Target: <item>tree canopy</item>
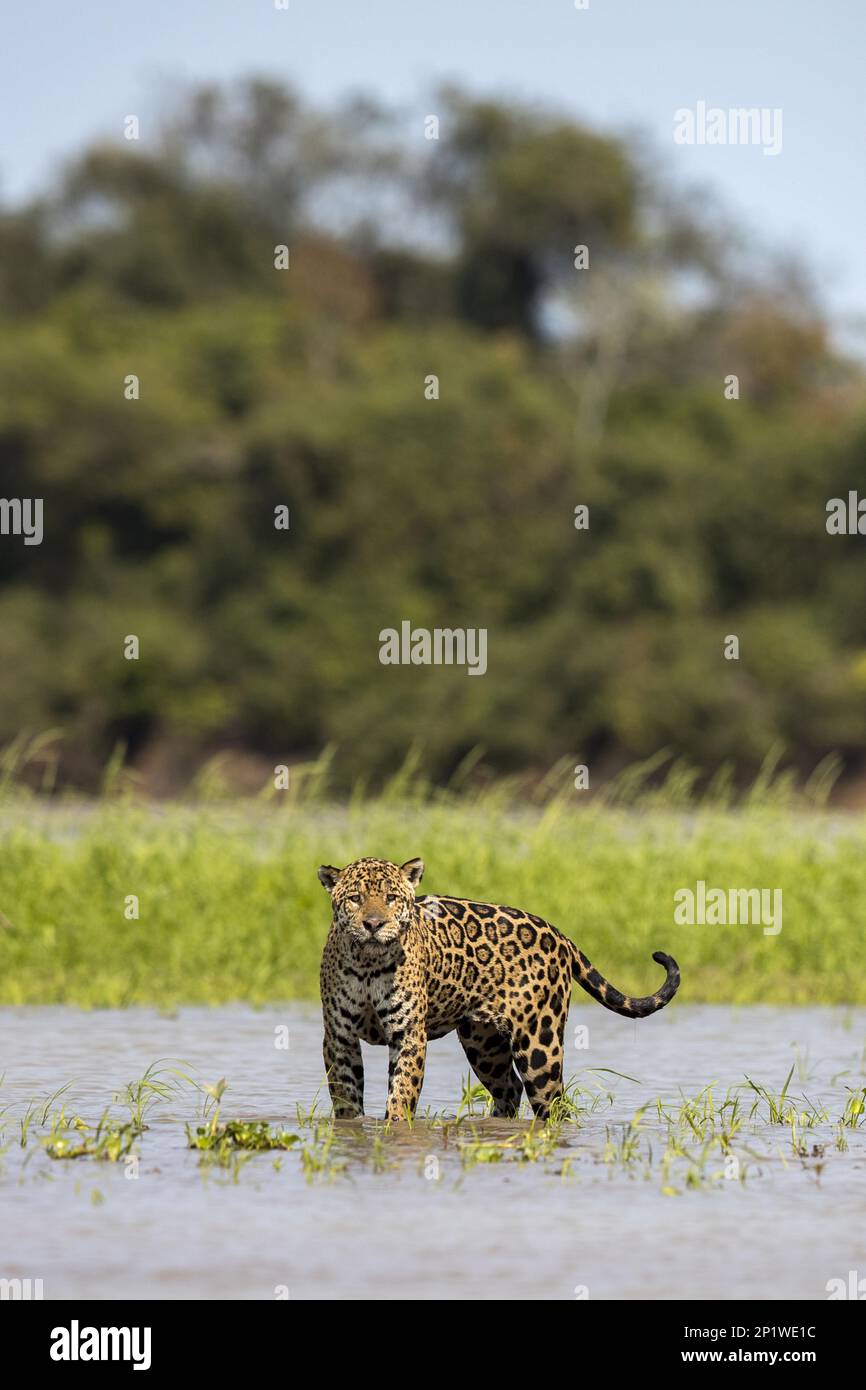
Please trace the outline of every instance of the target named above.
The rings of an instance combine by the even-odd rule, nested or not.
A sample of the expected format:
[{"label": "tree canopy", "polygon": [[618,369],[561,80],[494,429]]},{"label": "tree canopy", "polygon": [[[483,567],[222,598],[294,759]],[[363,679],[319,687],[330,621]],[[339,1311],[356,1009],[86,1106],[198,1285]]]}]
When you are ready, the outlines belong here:
[{"label": "tree canopy", "polygon": [[[647,156],[558,114],[444,89],[434,102],[439,132],[361,100],[324,112],[270,82],[195,91],[155,140],[98,145],[84,151],[38,201],[0,214],[0,454],[4,497],[44,498],[43,544],[0,536],[0,740],[27,730],[62,729],[65,778],[88,787],[121,740],[142,764],[164,743],[179,779],[213,750],[231,746],[287,762],[335,743],[341,780],[380,776],[415,743],[441,778],[479,744],[498,770],[541,769],[570,754],[609,769],[667,746],[709,769],[725,761],[748,771],[779,741],[805,764],[835,749],[855,764],[866,747],[866,617],[861,600],[866,538],[827,534],[826,502],[861,485],[865,427],[863,374],[834,351],[819,305],[782,259],[755,253],[698,198],[668,188]],[[483,680],[456,668],[382,667],[378,633],[407,619],[417,626],[487,628],[490,660]],[[139,636],[140,659],[122,659],[126,635]],[[723,658],[727,635],[739,636],[740,660]],[[575,506],[588,507],[588,527],[575,529]],[[274,527],[278,506],[289,508],[289,529]],[[288,247],[288,269],[275,268],[276,247]]]}]

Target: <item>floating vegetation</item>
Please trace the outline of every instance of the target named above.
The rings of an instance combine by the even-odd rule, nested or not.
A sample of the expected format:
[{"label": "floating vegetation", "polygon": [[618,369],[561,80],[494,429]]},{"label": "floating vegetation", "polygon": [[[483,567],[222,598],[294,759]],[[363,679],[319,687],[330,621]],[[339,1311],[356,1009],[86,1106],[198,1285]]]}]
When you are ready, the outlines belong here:
[{"label": "floating vegetation", "polygon": [[851,1088],[845,1087],[850,1092],[840,1124],[844,1127],[854,1129],[860,1126],[866,1116],[866,1088],[861,1088],[857,1091],[851,1091]]},{"label": "floating vegetation", "polygon": [[[53,1160],[86,1159],[118,1163],[129,1159],[155,1123],[164,1136],[173,1125],[173,1116],[156,1112],[185,1102],[191,1113],[185,1127],[187,1148],[196,1152],[204,1176],[216,1169],[236,1183],[244,1167],[258,1154],[271,1154],[271,1170],[282,1172],[284,1155],[293,1154],[285,1168],[311,1183],[389,1174],[401,1169],[459,1182],[471,1171],[494,1165],[537,1166],[547,1174],[564,1178],[600,1177],[654,1182],[665,1197],[719,1188],[794,1167],[803,1169],[818,1183],[834,1154],[861,1153],[866,1130],[866,1085],[846,1085],[832,1106],[790,1089],[798,1066],[801,1082],[809,1073],[800,1053],[779,1089],[748,1076],[721,1094],[714,1080],[692,1095],[646,1099],[629,1115],[622,1112],[622,1089],[615,1095],[609,1078],[641,1087],[636,1078],[604,1069],[586,1068],[571,1080],[543,1122],[525,1109],[511,1120],[493,1116],[490,1095],[468,1075],[455,1113],[427,1111],[408,1123],[360,1118],[352,1123],[336,1122],[320,1105],[319,1094],[308,1107],[297,1106],[292,1127],[255,1118],[222,1120],[220,1110],[228,1084],[225,1078],[206,1084],[170,1059],[161,1058],[120,1091],[94,1125],[69,1104],[70,1082],[47,1097],[0,1107],[4,1129],[14,1123],[25,1166],[41,1151]],[[9,1147],[0,1129],[0,1154]]]},{"label": "floating vegetation", "polygon": [[133,1146],[141,1131],[132,1123],[116,1126],[111,1125],[105,1115],[92,1134],[79,1130],[74,1136],[56,1132],[42,1141],[46,1153],[54,1160],[88,1158],[116,1163],[127,1158],[132,1152]]},{"label": "floating vegetation", "polygon": [[190,1148],[205,1152],[240,1150],[255,1152],[288,1149],[302,1141],[298,1134],[283,1130],[274,1130],[266,1121],[230,1121],[220,1124],[216,1120],[206,1126],[199,1126],[193,1136],[189,1125],[187,1131]]}]

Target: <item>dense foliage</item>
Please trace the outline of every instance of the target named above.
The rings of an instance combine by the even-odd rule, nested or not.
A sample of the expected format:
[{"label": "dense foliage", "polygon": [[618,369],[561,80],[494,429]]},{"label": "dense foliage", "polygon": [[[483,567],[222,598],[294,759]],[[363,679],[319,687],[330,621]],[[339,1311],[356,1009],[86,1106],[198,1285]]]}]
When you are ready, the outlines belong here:
[{"label": "dense foliage", "polygon": [[[747,771],[780,739],[804,765],[837,748],[853,763],[866,746],[866,613],[862,601],[864,537],[827,535],[826,502],[860,483],[866,425],[862,379],[828,347],[826,328],[798,276],[752,254],[693,199],[673,195],[629,147],[548,114],[441,92],[439,140],[425,139],[423,126],[361,103],[333,112],[308,111],[292,94],[256,81],[232,92],[199,91],[156,140],[89,148],[40,202],[0,217],[0,458],[4,497],[44,497],[43,545],[0,537],[0,742],[23,730],[62,729],[65,777],[88,787],[119,740],[146,769],[166,747],[174,782],[220,746],[289,762],[334,742],[343,783],[378,776],[415,741],[440,777],[479,743],[499,770],[542,767],[569,753],[607,768],[667,746],[709,768],[727,759]],[[446,667],[382,667],[378,632],[405,619],[420,627],[487,627],[490,665],[483,679]],[[723,659],[724,638],[739,635],[740,661]],[[126,635],[140,637],[140,660],[122,658]],[[589,530],[574,529],[576,505],[589,506]],[[589,246],[590,268],[574,269],[577,244]],[[289,270],[275,269],[274,247],[289,247]],[[290,529],[275,529],[274,508],[290,508]],[[727,375],[739,376],[740,399],[724,398]],[[140,399],[124,397],[129,374],[140,378]],[[439,377],[439,399],[424,394],[428,376]]]}]

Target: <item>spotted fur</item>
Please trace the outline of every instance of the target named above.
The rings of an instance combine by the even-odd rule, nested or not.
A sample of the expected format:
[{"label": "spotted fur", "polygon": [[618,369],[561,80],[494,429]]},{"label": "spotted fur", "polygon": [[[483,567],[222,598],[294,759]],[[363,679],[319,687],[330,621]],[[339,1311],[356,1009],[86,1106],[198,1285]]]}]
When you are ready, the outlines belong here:
[{"label": "spotted fur", "polygon": [[577,947],[551,924],[519,909],[448,897],[415,895],[425,867],[418,858],[399,866],[367,857],[341,869],[322,865],[318,877],[332,897],[333,920],[322,957],[321,981],[324,1021],[324,1059],[335,1115],[343,1119],[363,1114],[364,1078],[360,1041],[389,1047],[389,1080],[386,1119],[397,1120],[414,1115],[423,1083],[427,1043],[456,1029],[472,1070],[492,1096],[495,1116],[516,1115],[523,1088],[536,1116],[544,1119],[563,1086],[563,1039],[573,979],[602,1005],[625,1017],[641,1018],[660,1010],[674,996],[681,978],[673,958],[659,951],[652,958],[666,969],[666,979],[655,994],[635,999],[624,995],[604,979]]}]

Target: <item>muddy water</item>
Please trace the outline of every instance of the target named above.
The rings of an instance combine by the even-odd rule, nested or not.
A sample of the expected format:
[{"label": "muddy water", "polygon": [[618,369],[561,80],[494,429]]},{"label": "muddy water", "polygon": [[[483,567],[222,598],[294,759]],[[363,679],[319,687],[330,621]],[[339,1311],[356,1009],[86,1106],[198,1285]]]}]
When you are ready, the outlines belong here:
[{"label": "muddy water", "polygon": [[[299,1150],[254,1156],[238,1169],[203,1168],[186,1145],[185,1122],[199,1123],[200,1096],[187,1085],[149,1111],[136,1178],[120,1163],[51,1160],[40,1145],[40,1113],[31,1121],[26,1148],[19,1145],[20,1121],[34,1097],[44,1100],[67,1081],[66,1110],[94,1122],[114,1095],[158,1058],[179,1059],[206,1083],[228,1078],[221,1116],[267,1119],[299,1132],[295,1106],[311,1107],[323,1081],[317,1010],[295,1005],[258,1012],[236,1007],[163,1014],[148,1010],[85,1013],[59,1008],[0,1009],[0,1106],[5,1148],[0,1161],[0,1278],[42,1279],[45,1298],[202,1298],[291,1299],[573,1299],[579,1287],[592,1299],[655,1297],[823,1299],[832,1278],[866,1277],[866,1128],[846,1131],[848,1149],[836,1149],[836,1126],[852,1086],[863,1084],[866,1011],[680,1006],[636,1025],[594,1009],[571,1009],[569,1070],[597,1100],[577,1124],[565,1125],[555,1150],[537,1161],[466,1162],[459,1147],[476,1136],[496,1143],[526,1127],[492,1120],[448,1129],[428,1120],[385,1138],[374,1121],[341,1126],[322,1175],[306,1176]],[[725,1178],[718,1149],[690,1183],[688,1158],[661,1168],[666,1139],[654,1102],[661,1095],[672,1110],[713,1081],[718,1101],[747,1075],[778,1090],[797,1059],[791,1092],[829,1110],[829,1121],[804,1132],[808,1156],[794,1156],[789,1128],[769,1125],[758,1117],[734,1140],[746,1179]],[[455,1114],[466,1064],[454,1036],[430,1045],[423,1106]],[[366,1048],[367,1108],[372,1118],[383,1114],[386,1059],[383,1049]],[[625,1162],[622,1128],[646,1104],[637,1157]],[[589,1027],[588,1047],[575,1046],[578,1025]],[[288,1029],[288,1050],[274,1046],[280,1028]],[[627,1081],[593,1068],[625,1072]]]}]

